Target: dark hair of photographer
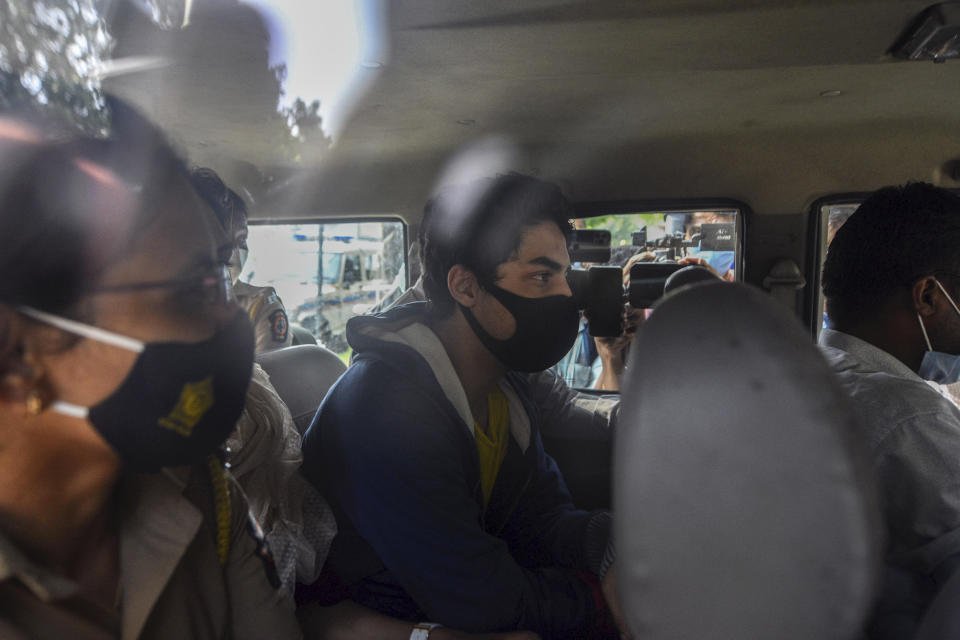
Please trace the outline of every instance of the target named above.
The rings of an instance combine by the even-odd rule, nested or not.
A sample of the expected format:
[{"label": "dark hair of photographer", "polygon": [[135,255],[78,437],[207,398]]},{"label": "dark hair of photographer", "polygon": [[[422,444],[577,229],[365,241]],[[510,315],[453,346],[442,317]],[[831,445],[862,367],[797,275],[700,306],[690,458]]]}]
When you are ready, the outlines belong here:
[{"label": "dark hair of photographer", "polygon": [[842,331],[858,324],[868,317],[881,311],[888,297],[898,289],[907,290],[916,280],[935,273],[953,291],[958,291],[957,284],[960,272],[960,197],[927,183],[909,183],[902,186],[885,187],[870,195],[837,232],[829,246],[823,270],[822,283],[828,312],[834,326]]},{"label": "dark hair of photographer", "polygon": [[482,284],[495,283],[498,265],[510,260],[522,242],[524,229],[552,220],[566,236],[571,228],[569,221],[573,214],[572,206],[557,186],[523,175],[513,173],[458,186],[445,188],[427,203],[424,213],[423,232],[424,287],[432,309],[446,315],[456,307],[447,287],[447,275],[454,265],[459,264],[471,270]]}]

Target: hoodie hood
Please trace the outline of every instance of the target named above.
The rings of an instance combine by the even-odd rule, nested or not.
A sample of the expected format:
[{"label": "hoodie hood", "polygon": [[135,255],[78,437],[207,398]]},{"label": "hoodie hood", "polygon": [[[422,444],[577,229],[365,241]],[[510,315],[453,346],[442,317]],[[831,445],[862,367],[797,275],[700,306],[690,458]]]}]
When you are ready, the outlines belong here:
[{"label": "hoodie hood", "polygon": [[[453,406],[468,431],[474,436],[474,421],[464,389],[453,365],[442,343],[426,322],[427,302],[415,302],[405,305],[394,307],[380,314],[354,317],[348,321],[346,329],[347,341],[359,359],[378,359],[398,369],[401,375],[423,380],[430,393],[440,395]],[[508,401],[511,433],[523,452],[529,447],[531,430],[529,415],[515,388],[515,374],[510,373],[498,382]]]}]

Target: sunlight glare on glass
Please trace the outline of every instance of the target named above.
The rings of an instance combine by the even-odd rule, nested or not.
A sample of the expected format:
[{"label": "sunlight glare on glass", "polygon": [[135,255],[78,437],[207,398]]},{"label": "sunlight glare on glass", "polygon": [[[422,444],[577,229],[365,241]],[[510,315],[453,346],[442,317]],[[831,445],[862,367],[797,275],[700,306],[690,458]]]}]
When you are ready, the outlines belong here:
[{"label": "sunlight glare on glass", "polygon": [[335,136],[345,121],[361,75],[371,73],[370,62],[385,63],[380,59],[368,59],[377,56],[379,47],[368,42],[373,36],[374,29],[368,28],[373,3],[368,0],[247,0],[262,12],[271,31],[270,66],[286,65],[286,79],[280,107],[290,106],[298,97],[308,104],[318,99],[325,132]]}]

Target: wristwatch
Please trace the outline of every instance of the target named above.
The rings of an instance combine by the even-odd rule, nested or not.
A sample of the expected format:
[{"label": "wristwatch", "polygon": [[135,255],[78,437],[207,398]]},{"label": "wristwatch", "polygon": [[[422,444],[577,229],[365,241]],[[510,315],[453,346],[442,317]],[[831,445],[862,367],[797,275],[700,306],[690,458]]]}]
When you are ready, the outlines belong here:
[{"label": "wristwatch", "polygon": [[428,640],[431,630],[443,626],[436,623],[422,622],[415,625],[411,633],[409,640]]}]

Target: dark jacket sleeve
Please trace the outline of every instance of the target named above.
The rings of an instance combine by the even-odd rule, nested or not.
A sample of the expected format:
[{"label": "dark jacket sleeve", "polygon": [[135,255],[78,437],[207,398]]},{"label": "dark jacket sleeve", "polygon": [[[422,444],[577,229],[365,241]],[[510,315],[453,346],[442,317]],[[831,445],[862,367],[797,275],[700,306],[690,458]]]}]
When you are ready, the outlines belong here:
[{"label": "dark jacket sleeve", "polygon": [[[609,513],[605,511],[588,512],[576,509],[561,473],[554,460],[545,452],[538,429],[533,429],[529,454],[533,461],[534,472],[517,508],[504,530],[504,537],[510,540],[515,556],[524,558],[526,564],[533,566],[556,566],[598,573],[601,561],[610,536],[611,524]],[[530,414],[537,416],[535,408]]]},{"label": "dark jacket sleeve", "polygon": [[[468,631],[495,631],[521,628],[539,632],[545,637],[583,637],[595,613],[590,588],[570,572],[554,568],[526,570],[516,563],[504,541],[482,530],[480,509],[466,472],[476,449],[469,432],[450,405],[400,377],[397,371],[379,362],[360,360],[345,374],[325,401],[304,443],[305,475],[316,485],[324,476],[326,489],[397,580],[432,621]],[[316,448],[323,448],[318,462]]]},{"label": "dark jacket sleeve", "polygon": [[569,387],[563,379],[550,369],[541,372],[524,375],[530,397],[542,417],[541,426],[544,434],[563,437],[572,437],[586,440],[607,441],[611,440],[613,428],[620,407],[620,397],[616,394],[597,395],[579,392]]}]

